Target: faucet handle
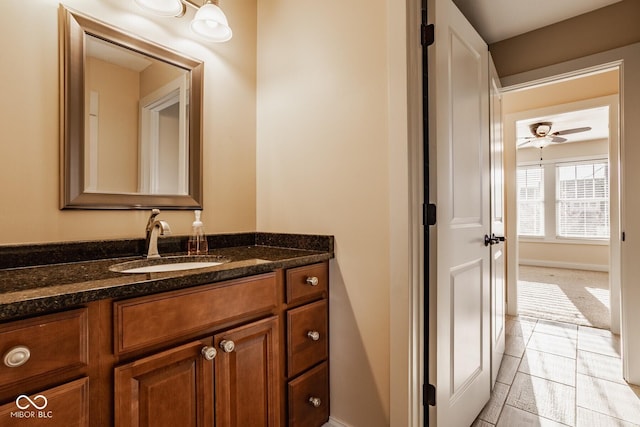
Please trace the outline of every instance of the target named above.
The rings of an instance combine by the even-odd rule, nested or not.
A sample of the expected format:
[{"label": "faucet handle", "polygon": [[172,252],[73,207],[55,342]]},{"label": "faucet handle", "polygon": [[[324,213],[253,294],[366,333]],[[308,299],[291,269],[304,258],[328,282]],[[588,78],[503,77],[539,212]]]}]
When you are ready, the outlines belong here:
[{"label": "faucet handle", "polygon": [[153,223],[154,222],[156,217],[160,214],[160,210],[156,208],[152,209],[151,213],[148,219],[147,225],[146,227],[147,231],[150,231]]}]

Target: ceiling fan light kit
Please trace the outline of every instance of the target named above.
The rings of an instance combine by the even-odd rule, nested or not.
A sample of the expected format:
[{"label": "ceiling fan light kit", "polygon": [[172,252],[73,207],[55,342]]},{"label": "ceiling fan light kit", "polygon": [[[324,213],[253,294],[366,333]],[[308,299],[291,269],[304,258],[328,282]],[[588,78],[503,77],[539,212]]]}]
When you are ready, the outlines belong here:
[{"label": "ceiling fan light kit", "polygon": [[537,122],[529,125],[529,128],[533,136],[525,138],[525,140],[517,145],[517,148],[533,147],[541,149],[549,145],[554,144],[567,142],[568,139],[560,136],[588,131],[592,129],[591,127],[582,127],[551,132],[553,124],[552,122]]}]

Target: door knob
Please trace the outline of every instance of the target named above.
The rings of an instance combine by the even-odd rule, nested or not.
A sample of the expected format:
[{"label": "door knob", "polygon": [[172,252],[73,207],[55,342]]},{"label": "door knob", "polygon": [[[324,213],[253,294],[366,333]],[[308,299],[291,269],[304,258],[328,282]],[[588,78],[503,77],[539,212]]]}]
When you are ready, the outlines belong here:
[{"label": "door knob", "polygon": [[490,235],[485,234],[484,239],[484,245],[485,247],[491,245],[495,244],[494,238],[489,236]]},{"label": "door knob", "polygon": [[484,245],[487,246],[497,244],[506,241],[506,238],[503,236],[496,236],[493,232],[491,236],[487,235],[484,236]]}]

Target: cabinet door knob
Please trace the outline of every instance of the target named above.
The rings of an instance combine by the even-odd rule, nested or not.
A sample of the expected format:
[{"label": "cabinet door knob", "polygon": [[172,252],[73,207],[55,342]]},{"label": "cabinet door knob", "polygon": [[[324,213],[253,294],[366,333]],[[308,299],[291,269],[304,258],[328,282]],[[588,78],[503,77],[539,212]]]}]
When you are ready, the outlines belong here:
[{"label": "cabinet door knob", "polygon": [[313,407],[317,408],[321,406],[322,402],[320,398],[311,396],[313,397],[309,397],[308,401]]},{"label": "cabinet door knob", "polygon": [[307,335],[310,339],[314,341],[318,341],[320,338],[320,333],[317,331],[308,331]]},{"label": "cabinet door knob", "polygon": [[230,353],[234,351],[235,347],[235,343],[231,340],[222,340],[219,344],[220,348],[226,353]]},{"label": "cabinet door knob", "polygon": [[318,278],[314,276],[309,276],[311,277],[307,277],[305,283],[311,286],[317,286],[319,282]]},{"label": "cabinet door knob", "polygon": [[214,347],[210,346],[206,346],[202,348],[201,353],[205,359],[210,361],[214,359],[217,355],[217,351]]},{"label": "cabinet door knob", "polygon": [[18,367],[23,365],[29,360],[30,356],[30,351],[28,347],[24,346],[16,346],[7,351],[4,356],[4,363],[6,367],[13,368]]}]

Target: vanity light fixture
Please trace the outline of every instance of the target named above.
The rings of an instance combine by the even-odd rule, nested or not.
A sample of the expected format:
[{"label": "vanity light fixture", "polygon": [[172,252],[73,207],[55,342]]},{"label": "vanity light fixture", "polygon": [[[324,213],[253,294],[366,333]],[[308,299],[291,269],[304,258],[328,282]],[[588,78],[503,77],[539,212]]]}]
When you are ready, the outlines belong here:
[{"label": "vanity light fixture", "polygon": [[160,16],[171,17],[182,17],[186,11],[186,4],[198,9],[190,25],[191,30],[200,37],[212,42],[225,42],[231,39],[232,32],[225,14],[217,4],[217,0],[206,0],[203,5],[202,0],[134,0],[135,3],[145,10]]},{"label": "vanity light fixture", "polygon": [[191,28],[193,32],[206,39],[213,42],[225,42],[231,39],[232,35],[232,31],[229,26],[227,19],[220,7],[208,0],[202,7],[200,7],[191,23]]},{"label": "vanity light fixture", "polygon": [[160,16],[169,17],[179,17],[183,16],[187,8],[181,0],[134,0],[135,3],[143,9]]}]

